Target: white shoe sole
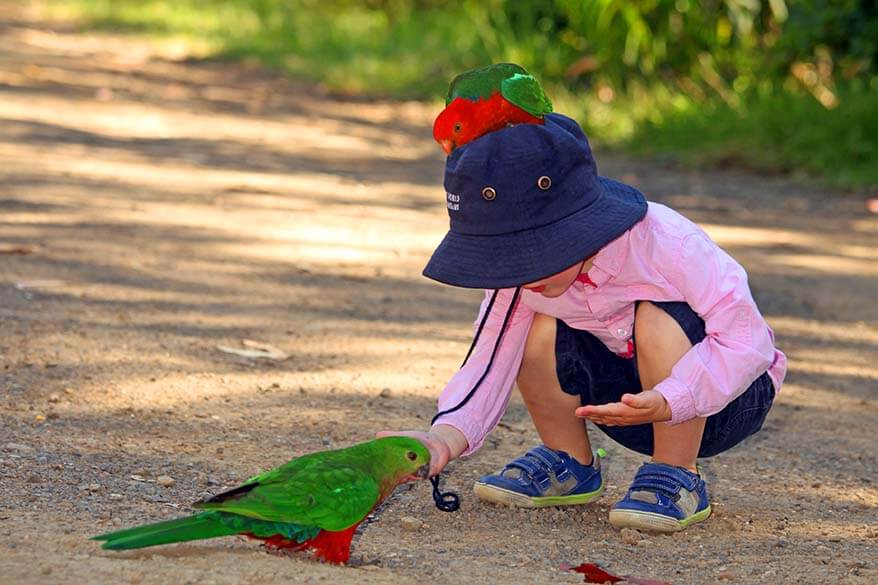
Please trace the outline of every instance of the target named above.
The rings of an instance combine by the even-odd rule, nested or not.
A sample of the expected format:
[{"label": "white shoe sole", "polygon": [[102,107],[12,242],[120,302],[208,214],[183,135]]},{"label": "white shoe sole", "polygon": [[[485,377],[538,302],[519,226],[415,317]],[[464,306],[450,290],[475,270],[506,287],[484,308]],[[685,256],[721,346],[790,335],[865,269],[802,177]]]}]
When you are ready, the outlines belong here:
[{"label": "white shoe sole", "polygon": [[647,531],[667,533],[680,531],[693,524],[706,520],[711,514],[711,506],[683,520],[678,520],[659,514],[641,511],[620,509],[612,509],[609,514],[609,520],[612,526],[619,528],[630,528]]},{"label": "white shoe sole", "polygon": [[565,496],[554,496],[534,497],[525,495],[486,484],[478,482],[474,484],[474,493],[479,499],[489,502],[502,505],[527,508],[537,508],[553,506],[563,506],[587,504],[600,496],[604,488],[603,483],[595,492]]}]

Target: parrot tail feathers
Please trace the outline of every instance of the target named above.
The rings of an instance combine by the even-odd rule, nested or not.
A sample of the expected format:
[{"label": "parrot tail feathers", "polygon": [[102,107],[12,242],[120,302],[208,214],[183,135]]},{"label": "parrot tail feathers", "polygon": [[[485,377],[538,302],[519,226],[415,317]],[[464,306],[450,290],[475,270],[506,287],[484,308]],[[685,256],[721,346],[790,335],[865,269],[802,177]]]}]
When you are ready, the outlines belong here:
[{"label": "parrot tail feathers", "polygon": [[238,530],[225,525],[212,514],[198,514],[193,516],[107,533],[92,537],[92,540],[103,541],[102,548],[112,550],[126,550],[165,544],[210,538],[237,534]]}]

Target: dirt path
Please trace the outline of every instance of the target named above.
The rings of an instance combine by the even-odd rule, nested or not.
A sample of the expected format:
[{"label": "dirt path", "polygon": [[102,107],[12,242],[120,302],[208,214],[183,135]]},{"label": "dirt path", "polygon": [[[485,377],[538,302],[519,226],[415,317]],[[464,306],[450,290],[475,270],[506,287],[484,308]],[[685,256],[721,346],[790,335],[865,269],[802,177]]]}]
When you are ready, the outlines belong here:
[{"label": "dirt path", "polygon": [[[763,432],[742,447],[707,462],[716,518],[681,535],[624,543],[606,521],[607,508],[622,492],[640,458],[593,434],[610,453],[609,493],[599,504],[572,511],[519,512],[480,504],[470,495],[470,482],[537,441],[518,398],[482,453],[453,465],[446,481],[465,496],[462,512],[447,515],[434,509],[425,484],[401,491],[354,543],[367,567],[342,568],[268,554],[250,542],[230,539],[119,554],[104,553],[85,537],[112,527],[179,515],[189,502],[297,454],[366,439],[377,429],[426,426],[437,394],[464,354],[479,294],[431,284],[418,273],[446,226],[441,186],[441,156],[429,137],[430,106],[338,100],[246,66],[186,62],[180,50],[38,22],[0,2],[0,252],[31,247],[29,255],[0,254],[0,577],[2,583],[455,583],[578,582],[579,576],[558,570],[560,563],[600,562],[616,572],[687,582],[878,582],[878,486],[875,427],[878,410],[878,216],[866,214],[863,198],[773,178],[730,172],[686,172],[598,154],[604,174],[623,178],[695,219],[748,267],[755,294],[790,358],[789,378]],[[281,363],[258,362],[219,352],[217,345],[238,346],[244,338],[269,343],[293,354]],[[402,516],[415,516],[425,524],[417,531],[402,529]],[[163,474],[176,480],[168,487],[155,482]]]}]

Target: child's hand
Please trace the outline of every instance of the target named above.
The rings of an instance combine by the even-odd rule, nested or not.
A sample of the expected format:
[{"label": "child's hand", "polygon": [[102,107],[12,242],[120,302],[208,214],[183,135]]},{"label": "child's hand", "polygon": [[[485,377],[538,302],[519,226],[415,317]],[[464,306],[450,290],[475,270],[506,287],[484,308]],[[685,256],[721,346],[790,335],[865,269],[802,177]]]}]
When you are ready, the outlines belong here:
[{"label": "child's hand", "polygon": [[423,443],[428,449],[431,456],[429,477],[439,474],[449,461],[451,457],[451,451],[449,445],[444,439],[433,432],[413,431],[381,431],[375,434],[377,438],[392,436],[404,436],[416,439]]},{"label": "child's hand", "polygon": [[621,398],[621,402],[598,405],[590,405],[577,408],[575,414],[580,417],[588,419],[597,424],[608,426],[624,426],[665,421],[672,419],[670,407],[662,394],[654,390],[649,390],[634,394],[624,394]]}]

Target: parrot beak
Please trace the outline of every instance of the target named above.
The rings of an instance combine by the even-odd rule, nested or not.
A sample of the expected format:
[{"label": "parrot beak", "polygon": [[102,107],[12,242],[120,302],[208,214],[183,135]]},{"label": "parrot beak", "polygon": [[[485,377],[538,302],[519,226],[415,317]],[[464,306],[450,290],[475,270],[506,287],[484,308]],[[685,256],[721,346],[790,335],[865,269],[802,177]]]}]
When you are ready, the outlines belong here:
[{"label": "parrot beak", "polygon": [[450,140],[443,140],[439,142],[444,152],[445,150],[446,155],[450,155],[454,149],[454,143]]},{"label": "parrot beak", "polygon": [[425,464],[420,467],[413,473],[405,476],[402,481],[407,482],[412,481],[416,481],[429,478],[430,464]]}]

